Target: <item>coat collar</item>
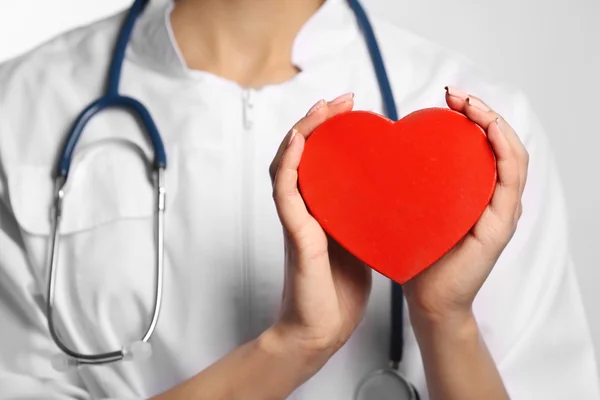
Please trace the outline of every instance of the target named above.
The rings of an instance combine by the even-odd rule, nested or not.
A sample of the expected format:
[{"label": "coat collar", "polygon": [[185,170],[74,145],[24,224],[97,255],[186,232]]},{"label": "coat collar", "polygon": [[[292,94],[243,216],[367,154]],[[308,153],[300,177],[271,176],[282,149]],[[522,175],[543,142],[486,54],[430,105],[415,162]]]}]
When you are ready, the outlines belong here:
[{"label": "coat collar", "polygon": [[[188,68],[175,41],[170,22],[170,15],[174,5],[172,0],[152,0],[139,18],[133,31],[128,50],[127,56],[135,62],[166,75],[191,79],[195,72]],[[292,51],[292,63],[302,70],[306,70],[336,55],[360,34],[354,14],[345,0],[326,0],[319,10],[305,23],[295,39]]]}]

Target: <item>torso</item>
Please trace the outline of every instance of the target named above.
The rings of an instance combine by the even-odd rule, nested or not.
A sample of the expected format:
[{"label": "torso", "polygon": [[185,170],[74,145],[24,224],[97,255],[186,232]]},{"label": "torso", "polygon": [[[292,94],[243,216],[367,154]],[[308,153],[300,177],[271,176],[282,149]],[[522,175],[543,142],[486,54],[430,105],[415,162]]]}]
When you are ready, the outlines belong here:
[{"label": "torso", "polygon": [[[284,135],[318,98],[330,99],[349,90],[355,92],[356,108],[383,113],[379,92],[364,45],[360,37],[333,57],[281,84],[248,91],[235,84],[203,72],[188,80],[167,78],[134,62],[126,62],[120,91],[146,104],[163,136],[168,157],[164,300],[158,326],[152,341],[154,356],[148,361],[81,369],[80,373],[89,390],[100,396],[152,396],[190,377],[273,324],[280,305],[283,276],[282,232],[272,200],[268,167]],[[152,311],[155,249],[152,188],[140,152],[152,159],[151,150],[134,120],[122,111],[107,111],[90,123],[78,147],[66,195],[60,252],[57,306],[59,318],[68,325],[66,341],[82,352],[110,351],[139,338],[148,325]],[[48,218],[53,188],[50,174],[67,129],[80,110],[101,93],[111,43],[101,26],[85,40],[87,44],[100,42],[98,54],[82,51],[77,62],[62,58],[51,71],[28,75],[29,85],[17,87],[11,106],[36,117],[11,118],[12,136],[3,135],[2,160],[7,176],[9,199],[30,257],[32,293],[45,293],[50,224]],[[296,391],[291,399],[351,399],[359,379],[374,369],[386,367],[390,334],[390,281],[376,273],[367,313],[351,339],[316,376]],[[425,384],[417,344],[406,319],[406,371],[423,392]],[[443,89],[421,88],[418,97],[409,98],[414,92],[400,93],[403,114],[422,105],[443,105]],[[409,72],[401,82],[414,78]]]}]

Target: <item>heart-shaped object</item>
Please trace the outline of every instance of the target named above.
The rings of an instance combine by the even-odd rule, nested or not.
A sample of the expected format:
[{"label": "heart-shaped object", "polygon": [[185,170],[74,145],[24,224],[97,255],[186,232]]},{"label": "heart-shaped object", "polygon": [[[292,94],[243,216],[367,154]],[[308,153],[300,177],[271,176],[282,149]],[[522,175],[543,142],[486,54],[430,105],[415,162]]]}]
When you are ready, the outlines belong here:
[{"label": "heart-shaped object", "polygon": [[414,112],[395,122],[372,112],[352,111],[335,116],[319,126],[307,140],[299,169],[299,188],[310,212],[328,234],[350,252],[375,270],[395,281],[402,284],[433,264],[463,238],[477,221],[491,199],[496,183],[496,166],[495,157],[483,129],[458,112],[442,108],[429,108]]}]

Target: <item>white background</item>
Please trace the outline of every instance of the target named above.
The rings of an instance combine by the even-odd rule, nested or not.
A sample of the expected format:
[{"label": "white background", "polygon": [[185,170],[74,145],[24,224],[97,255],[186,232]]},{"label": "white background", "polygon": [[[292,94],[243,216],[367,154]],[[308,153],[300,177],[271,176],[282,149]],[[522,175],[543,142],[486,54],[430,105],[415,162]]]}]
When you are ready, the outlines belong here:
[{"label": "white background", "polygon": [[[366,7],[373,13],[386,15],[413,31],[461,52],[498,76],[519,86],[528,94],[550,137],[563,179],[570,213],[571,241],[580,281],[597,347],[596,354],[600,357],[600,176],[600,131],[599,127],[600,104],[600,0],[411,0],[362,0]],[[63,31],[115,12],[131,4],[131,0],[0,0],[0,61],[17,55]]]}]

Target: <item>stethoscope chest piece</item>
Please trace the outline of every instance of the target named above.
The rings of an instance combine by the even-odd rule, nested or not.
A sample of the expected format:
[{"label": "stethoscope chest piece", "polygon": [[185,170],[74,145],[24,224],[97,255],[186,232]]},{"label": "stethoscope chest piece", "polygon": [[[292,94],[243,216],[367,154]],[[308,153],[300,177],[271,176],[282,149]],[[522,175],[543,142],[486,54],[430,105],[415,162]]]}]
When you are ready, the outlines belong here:
[{"label": "stethoscope chest piece", "polygon": [[364,377],[357,387],[355,395],[355,400],[419,400],[419,396],[417,391],[414,386],[407,381],[400,373],[390,368],[375,371]]}]

